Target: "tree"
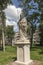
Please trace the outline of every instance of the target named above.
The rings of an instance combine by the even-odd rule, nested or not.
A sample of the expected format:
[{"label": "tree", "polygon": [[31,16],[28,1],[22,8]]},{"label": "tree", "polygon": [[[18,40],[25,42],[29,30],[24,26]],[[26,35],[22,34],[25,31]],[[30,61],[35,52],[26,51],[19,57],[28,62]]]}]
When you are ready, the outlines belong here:
[{"label": "tree", "polygon": [[2,34],[3,46],[3,50],[5,53],[5,33],[4,35],[5,31],[5,15],[3,11],[7,6],[9,3],[10,5],[10,0],[0,0],[0,16],[2,24]]},{"label": "tree", "polygon": [[[35,5],[36,4],[34,0],[34,3],[31,3],[31,5],[29,3],[31,2],[31,0],[23,0],[23,1],[19,0],[21,3],[19,6],[21,5],[21,8],[22,8],[21,20],[23,17],[26,17],[27,18],[27,20],[31,24],[31,28],[30,29],[31,29],[31,33],[30,34],[31,35],[31,47],[32,47],[32,41],[33,41],[33,33],[34,33],[37,24],[39,22],[39,17],[40,17],[40,11],[39,11],[39,6]],[[32,14],[29,13],[31,10]],[[37,0],[38,1],[38,0]],[[35,4],[34,4],[35,3]],[[38,3],[37,3],[38,4]],[[36,6],[37,6],[37,7]],[[34,11],[33,10],[34,10]],[[33,11],[33,12],[32,11]]]},{"label": "tree", "polygon": [[43,45],[43,1],[41,0],[40,3],[40,4],[41,16],[39,27],[40,35],[39,33],[40,39],[40,45]]},{"label": "tree", "polygon": [[39,17],[39,13],[33,13],[33,14],[28,16],[27,19],[29,23],[30,21],[31,27],[30,26],[31,34],[30,32],[31,40],[30,38],[31,46],[32,48],[33,39],[33,35],[37,27],[37,23],[39,22],[38,15]]},{"label": "tree", "polygon": [[40,39],[40,45],[43,45],[43,21],[41,21],[39,27],[40,35],[39,33]]},{"label": "tree", "polygon": [[39,11],[41,11],[40,20],[39,29],[40,35],[39,33],[40,39],[40,45],[43,45],[43,0],[35,0],[35,3],[36,1],[39,5]]},{"label": "tree", "polygon": [[2,28],[0,24],[0,46],[2,43]]},{"label": "tree", "polygon": [[15,35],[13,28],[13,26],[7,26],[6,29],[6,33],[7,39],[8,39],[11,44],[12,42],[13,37],[14,39],[14,33]]}]

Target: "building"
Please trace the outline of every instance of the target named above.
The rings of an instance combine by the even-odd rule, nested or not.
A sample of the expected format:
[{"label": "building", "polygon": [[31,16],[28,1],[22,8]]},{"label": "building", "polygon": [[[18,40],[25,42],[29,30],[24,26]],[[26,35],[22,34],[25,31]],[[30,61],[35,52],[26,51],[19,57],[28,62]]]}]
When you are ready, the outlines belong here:
[{"label": "building", "polygon": [[35,43],[39,43],[40,41],[39,33],[40,33],[37,29],[33,35],[33,42]]}]

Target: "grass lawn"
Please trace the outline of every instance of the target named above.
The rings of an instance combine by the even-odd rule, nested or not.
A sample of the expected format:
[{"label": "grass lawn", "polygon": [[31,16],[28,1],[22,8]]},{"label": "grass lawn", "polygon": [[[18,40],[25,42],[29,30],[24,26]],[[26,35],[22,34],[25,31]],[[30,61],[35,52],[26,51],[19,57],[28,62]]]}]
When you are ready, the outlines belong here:
[{"label": "grass lawn", "polygon": [[42,62],[38,65],[43,65],[43,46],[33,46],[33,48],[31,50],[31,59],[36,60],[38,60]]},{"label": "grass lawn", "polygon": [[[6,52],[4,53],[1,49],[0,52],[0,65],[5,65],[10,62],[15,60],[16,58],[16,48],[11,46],[6,46]],[[38,46],[33,46],[33,48],[31,50],[31,59],[36,60],[37,60],[41,61],[40,65],[43,65],[43,45],[42,47]]]},{"label": "grass lawn", "polygon": [[16,48],[11,46],[6,46],[6,52],[4,54],[4,52],[0,50],[0,65],[5,65],[10,62],[15,60],[16,58]]}]

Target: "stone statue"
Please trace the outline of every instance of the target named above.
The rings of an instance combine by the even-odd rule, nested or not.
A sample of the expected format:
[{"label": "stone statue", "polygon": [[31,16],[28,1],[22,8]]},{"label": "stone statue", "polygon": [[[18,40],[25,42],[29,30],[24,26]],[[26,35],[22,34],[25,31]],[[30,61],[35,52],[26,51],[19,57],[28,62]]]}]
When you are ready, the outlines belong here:
[{"label": "stone statue", "polygon": [[32,60],[30,58],[30,42],[28,38],[27,40],[27,30],[28,28],[27,21],[24,17],[22,20],[18,22],[19,30],[18,34],[17,32],[16,35],[18,39],[15,40],[15,46],[17,46],[17,61],[15,61],[16,65],[30,65],[31,62],[32,64]]},{"label": "stone statue", "polygon": [[22,42],[28,41],[29,42],[27,34],[27,27],[28,29],[27,21],[24,17],[22,20],[18,22],[19,30],[18,34],[16,34],[16,42],[19,42],[17,41]]},{"label": "stone statue", "polygon": [[19,32],[21,41],[22,40],[26,40],[27,38],[27,26],[28,28],[27,24],[27,20],[24,18],[19,22],[19,26],[18,24],[19,28]]}]

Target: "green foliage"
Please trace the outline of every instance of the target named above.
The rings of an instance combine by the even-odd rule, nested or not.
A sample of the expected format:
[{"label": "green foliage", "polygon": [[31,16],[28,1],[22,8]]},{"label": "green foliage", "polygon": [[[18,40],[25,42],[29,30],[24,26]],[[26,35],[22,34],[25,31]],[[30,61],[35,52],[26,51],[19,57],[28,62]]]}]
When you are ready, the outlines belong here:
[{"label": "green foliage", "polygon": [[8,3],[10,4],[10,0],[0,0],[0,9],[3,10],[7,7]]},{"label": "green foliage", "polygon": [[7,26],[6,29],[6,35],[8,39],[12,42],[13,37],[14,39],[14,34],[15,34],[13,30],[13,26]]},{"label": "green foliage", "polygon": [[7,6],[10,2],[12,0],[0,0],[0,17],[2,25],[2,36],[3,48],[4,53],[5,51],[5,21],[6,17],[5,16],[4,9],[8,7]]},{"label": "green foliage", "polygon": [[43,45],[43,21],[41,21],[39,27],[40,35],[39,33],[40,37],[40,45]]},{"label": "green foliage", "polygon": [[40,0],[33,0],[36,2],[40,2]]},{"label": "green foliage", "polygon": [[43,0],[40,0],[40,6],[41,14],[41,18],[39,27],[40,35],[39,33],[40,37],[40,45],[43,45]]},{"label": "green foliage", "polygon": [[2,30],[0,25],[0,41],[2,38]]}]

